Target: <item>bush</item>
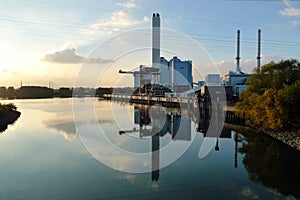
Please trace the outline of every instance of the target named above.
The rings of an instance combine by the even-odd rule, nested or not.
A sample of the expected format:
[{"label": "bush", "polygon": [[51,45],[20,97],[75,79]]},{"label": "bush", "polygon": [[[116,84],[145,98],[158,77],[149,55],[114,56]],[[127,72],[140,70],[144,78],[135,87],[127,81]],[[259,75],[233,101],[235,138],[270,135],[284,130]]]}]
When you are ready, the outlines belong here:
[{"label": "bush", "polygon": [[300,101],[300,63],[296,60],[287,60],[277,63],[272,62],[263,66],[261,71],[256,70],[254,74],[250,76],[247,82],[248,87],[241,93],[240,100],[235,106],[239,113],[245,115],[247,118],[247,123],[256,126],[266,129],[276,130],[280,129],[285,130],[292,130],[300,128],[300,109],[299,105]]}]

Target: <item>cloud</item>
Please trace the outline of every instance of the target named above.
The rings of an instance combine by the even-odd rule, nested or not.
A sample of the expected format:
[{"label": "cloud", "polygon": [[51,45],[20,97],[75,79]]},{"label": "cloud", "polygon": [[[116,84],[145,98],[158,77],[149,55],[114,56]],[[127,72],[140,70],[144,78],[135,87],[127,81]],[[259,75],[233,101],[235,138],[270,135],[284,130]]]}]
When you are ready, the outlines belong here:
[{"label": "cloud", "polygon": [[86,36],[89,43],[99,41],[100,38],[107,38],[112,36],[126,29],[133,28],[138,26],[149,21],[149,17],[145,16],[138,18],[134,16],[131,12],[131,9],[135,8],[137,5],[136,0],[120,0],[120,2],[116,4],[121,7],[123,8],[116,10],[112,12],[106,17],[102,17],[97,20],[93,23],[88,26],[87,29],[83,30],[82,34]]},{"label": "cloud", "polygon": [[77,50],[75,45],[72,43],[68,43],[70,44],[65,45],[63,49],[52,53],[46,54],[43,60],[47,62],[60,63],[81,63],[84,61],[84,57],[77,55],[76,50]]},{"label": "cloud", "polygon": [[129,13],[122,11],[115,11],[117,12],[113,12],[111,17],[107,19],[102,19],[95,23],[91,25],[90,24],[89,31],[90,33],[94,33],[98,31],[115,32],[119,31],[121,27],[126,27],[135,26],[149,21],[149,18],[145,16],[144,17],[144,18],[140,20],[136,19]]},{"label": "cloud", "polygon": [[295,17],[300,16],[300,9],[291,7],[287,7],[289,8],[286,8],[282,10],[279,11],[280,15],[284,17]]},{"label": "cloud", "polygon": [[125,3],[117,3],[117,5],[125,7],[128,9],[130,9],[136,7],[136,5],[135,0],[131,0]]},{"label": "cloud", "polygon": [[74,43],[68,43],[60,50],[52,53],[46,54],[42,60],[48,62],[53,63],[70,64],[74,64],[86,62],[91,63],[108,63],[113,61],[100,58],[88,58],[81,56],[80,57],[77,53],[77,48]]},{"label": "cloud", "polygon": [[[222,76],[228,73],[230,71],[228,70],[235,71],[236,67],[236,64],[234,60],[220,60],[222,61],[215,62],[216,67],[218,68]],[[253,58],[254,59],[242,59],[240,65],[241,68],[243,72],[247,73],[251,73],[256,65],[257,60]],[[261,66],[268,63],[272,61],[274,61],[276,62],[281,60],[285,58],[279,56],[275,54],[270,54],[272,55],[262,55],[261,64]]]},{"label": "cloud", "polygon": [[294,20],[290,22],[290,28],[294,28],[300,25],[300,21],[298,20]]},{"label": "cloud", "polygon": [[[284,3],[287,7],[279,11],[279,14],[283,17],[299,17],[300,15],[300,9],[292,7],[291,4],[291,0],[283,0]],[[300,25],[300,21],[298,20],[294,20],[289,22],[288,28],[295,28],[299,26]]]},{"label": "cloud", "polygon": [[53,120],[45,122],[47,126],[47,127],[51,128],[55,130],[61,134],[62,134],[64,138],[68,141],[71,141],[75,139],[77,135],[76,133],[76,129],[73,121],[63,121],[60,119],[53,119]]},{"label": "cloud", "polygon": [[291,6],[290,1],[291,0],[283,0],[284,4],[289,7]]},{"label": "cloud", "polygon": [[130,182],[132,184],[134,184],[136,182],[136,178],[137,178],[135,174],[131,174],[127,173],[127,174],[121,176],[117,179],[124,180],[126,180]]}]

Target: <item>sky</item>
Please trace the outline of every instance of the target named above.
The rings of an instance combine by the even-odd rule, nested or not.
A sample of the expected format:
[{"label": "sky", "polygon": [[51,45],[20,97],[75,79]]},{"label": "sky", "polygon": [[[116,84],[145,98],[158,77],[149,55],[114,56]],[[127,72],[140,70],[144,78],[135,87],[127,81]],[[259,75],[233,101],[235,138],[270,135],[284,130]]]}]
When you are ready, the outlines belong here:
[{"label": "sky", "polygon": [[236,44],[236,31],[241,30],[241,65],[242,71],[250,73],[256,65],[257,47],[257,30],[262,29],[262,64],[291,58],[300,59],[300,1],[280,0],[182,0],[175,1],[167,0],[88,0],[84,1],[68,0],[0,0],[0,86],[12,86],[17,88],[21,85],[35,85],[48,86],[50,81],[54,88],[75,86],[79,84],[92,87],[99,86],[132,86],[132,77],[128,75],[121,75],[116,72],[120,69],[130,70],[137,67],[141,64],[151,65],[151,23],[152,13],[159,13],[161,17],[162,36],[161,41],[161,55],[169,59],[176,56],[184,60],[193,60],[193,69],[200,71],[200,76],[194,75],[194,81],[204,78],[206,72],[225,74],[230,70],[235,70]]}]

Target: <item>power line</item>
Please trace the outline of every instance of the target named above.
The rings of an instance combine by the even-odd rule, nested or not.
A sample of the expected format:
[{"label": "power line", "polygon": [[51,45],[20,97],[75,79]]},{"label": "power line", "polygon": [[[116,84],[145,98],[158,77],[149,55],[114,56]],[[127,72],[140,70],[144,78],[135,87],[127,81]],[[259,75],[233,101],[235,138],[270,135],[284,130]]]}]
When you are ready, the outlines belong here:
[{"label": "power line", "polygon": [[[75,22],[71,22],[63,23],[60,21],[46,19],[32,20],[26,20],[18,18],[12,17],[0,17],[0,24],[4,25],[5,29],[7,23],[11,23],[16,25],[20,28],[16,30],[1,30],[8,32],[27,33],[32,36],[43,37],[64,38],[64,36],[59,35],[59,33],[63,34],[70,31],[86,32],[90,31],[87,24]],[[218,36],[195,35],[193,36],[189,36],[193,39],[202,43],[206,43],[208,45],[214,45],[217,43],[221,47],[230,47],[234,46],[235,42],[234,36],[230,37]],[[291,41],[275,40],[262,40],[262,45],[271,47],[290,48],[300,48],[300,42]],[[161,36],[170,41],[184,42],[183,38],[179,37],[179,36],[167,33],[167,34]],[[247,46],[254,46],[256,43],[256,39],[242,38],[242,45]],[[93,32],[100,32],[104,30],[93,30]],[[185,18],[188,20],[199,20],[197,19]],[[111,28],[114,26],[104,26],[107,28]],[[36,29],[39,31],[29,30],[31,29]],[[47,33],[43,33],[43,31],[47,31]],[[209,22],[212,20],[206,20]],[[30,29],[28,30],[22,30],[24,29]],[[54,31],[49,33],[48,31]],[[124,27],[123,30],[126,30]],[[128,27],[127,30],[130,30]]]}]

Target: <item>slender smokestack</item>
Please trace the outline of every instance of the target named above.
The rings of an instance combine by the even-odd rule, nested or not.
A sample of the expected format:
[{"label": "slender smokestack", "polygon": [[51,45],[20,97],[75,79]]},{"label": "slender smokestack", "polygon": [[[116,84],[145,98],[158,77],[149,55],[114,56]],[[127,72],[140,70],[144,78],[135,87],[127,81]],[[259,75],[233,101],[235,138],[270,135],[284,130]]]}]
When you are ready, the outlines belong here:
[{"label": "slender smokestack", "polygon": [[237,50],[236,65],[236,72],[241,72],[240,65],[240,30],[237,30]]},{"label": "slender smokestack", "polygon": [[152,67],[159,67],[160,59],[160,15],[157,13],[153,13],[152,22]]},{"label": "slender smokestack", "polygon": [[261,29],[258,29],[258,42],[257,46],[258,44],[257,49],[258,47],[257,52],[257,67],[258,71],[260,71],[261,63]]}]

